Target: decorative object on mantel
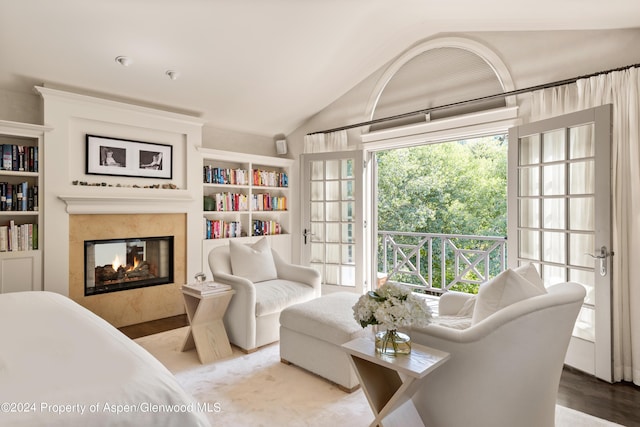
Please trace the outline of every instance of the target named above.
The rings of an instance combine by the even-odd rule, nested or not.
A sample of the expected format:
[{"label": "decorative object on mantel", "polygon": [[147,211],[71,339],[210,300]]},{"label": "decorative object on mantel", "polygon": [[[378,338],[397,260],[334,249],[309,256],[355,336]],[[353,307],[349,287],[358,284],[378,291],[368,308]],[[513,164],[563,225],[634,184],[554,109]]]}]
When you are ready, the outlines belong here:
[{"label": "decorative object on mantel", "polygon": [[91,186],[106,187],[129,188],[134,188],[157,189],[179,189],[176,185],[171,183],[163,184],[144,185],[144,186],[139,185],[135,184],[131,185],[115,184],[110,184],[103,182],[89,182],[85,181],[73,180],[71,184],[78,186]]},{"label": "decorative object on mantel", "polygon": [[423,326],[429,323],[432,316],[431,311],[424,300],[414,295],[409,288],[395,283],[387,282],[375,291],[371,291],[361,296],[353,307],[354,317],[363,328],[369,325],[379,325],[384,329],[377,332],[375,338],[376,353],[394,356],[401,354],[409,354],[411,350],[411,344],[409,336],[397,330],[410,325]]},{"label": "decorative object on mantel", "polygon": [[168,144],[160,144],[106,137],[86,134],[86,174],[126,176],[149,178],[172,179],[172,156],[173,146]]}]

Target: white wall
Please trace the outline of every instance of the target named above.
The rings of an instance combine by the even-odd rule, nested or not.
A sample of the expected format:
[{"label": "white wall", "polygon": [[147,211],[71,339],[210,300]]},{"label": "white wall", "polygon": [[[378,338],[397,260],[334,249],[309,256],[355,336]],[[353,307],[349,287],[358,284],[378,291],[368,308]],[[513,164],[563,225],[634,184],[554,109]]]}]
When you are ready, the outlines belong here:
[{"label": "white wall", "polygon": [[8,90],[0,90],[0,119],[11,121],[34,124],[42,124],[42,114],[41,101],[39,97],[35,92],[30,94]]},{"label": "white wall", "polygon": [[269,156],[276,156],[275,145],[274,139],[270,137],[221,129],[206,124],[203,128],[203,147],[236,152]]}]

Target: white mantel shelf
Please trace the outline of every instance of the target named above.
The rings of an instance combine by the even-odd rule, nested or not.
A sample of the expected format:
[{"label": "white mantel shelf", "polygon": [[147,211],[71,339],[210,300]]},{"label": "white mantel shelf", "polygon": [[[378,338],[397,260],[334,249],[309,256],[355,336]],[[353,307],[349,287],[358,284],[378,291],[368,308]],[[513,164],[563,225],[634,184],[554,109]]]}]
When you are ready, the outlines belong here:
[{"label": "white mantel shelf", "polygon": [[66,203],[66,213],[71,214],[120,214],[165,213],[185,213],[189,211],[190,205],[194,200],[191,194],[185,190],[137,189],[119,189],[120,193],[104,193],[105,188],[95,187],[90,193],[86,192],[58,196],[58,198]]}]

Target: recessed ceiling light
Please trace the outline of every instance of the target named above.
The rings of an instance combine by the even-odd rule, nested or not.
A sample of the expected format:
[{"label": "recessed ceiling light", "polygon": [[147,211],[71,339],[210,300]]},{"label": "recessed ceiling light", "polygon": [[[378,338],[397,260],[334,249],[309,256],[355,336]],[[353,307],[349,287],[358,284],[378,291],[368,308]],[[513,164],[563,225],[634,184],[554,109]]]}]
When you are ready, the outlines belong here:
[{"label": "recessed ceiling light", "polygon": [[130,66],[133,62],[131,58],[124,56],[119,56],[115,58],[115,61],[122,65],[123,66],[127,67]]},{"label": "recessed ceiling light", "polygon": [[165,74],[172,80],[176,80],[179,77],[180,73],[176,71],[172,70],[167,70]]}]

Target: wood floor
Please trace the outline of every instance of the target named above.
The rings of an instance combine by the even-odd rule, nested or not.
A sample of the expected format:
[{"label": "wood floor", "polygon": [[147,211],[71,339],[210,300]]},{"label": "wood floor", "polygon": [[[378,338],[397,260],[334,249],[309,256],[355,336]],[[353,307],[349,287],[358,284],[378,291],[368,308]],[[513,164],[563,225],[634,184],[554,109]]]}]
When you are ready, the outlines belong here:
[{"label": "wood floor", "polygon": [[[640,427],[640,387],[627,382],[610,384],[570,368],[565,368],[562,375],[557,400],[558,404],[570,408],[629,427]],[[168,318],[120,328],[123,333],[133,339],[189,325],[186,314]]]}]

